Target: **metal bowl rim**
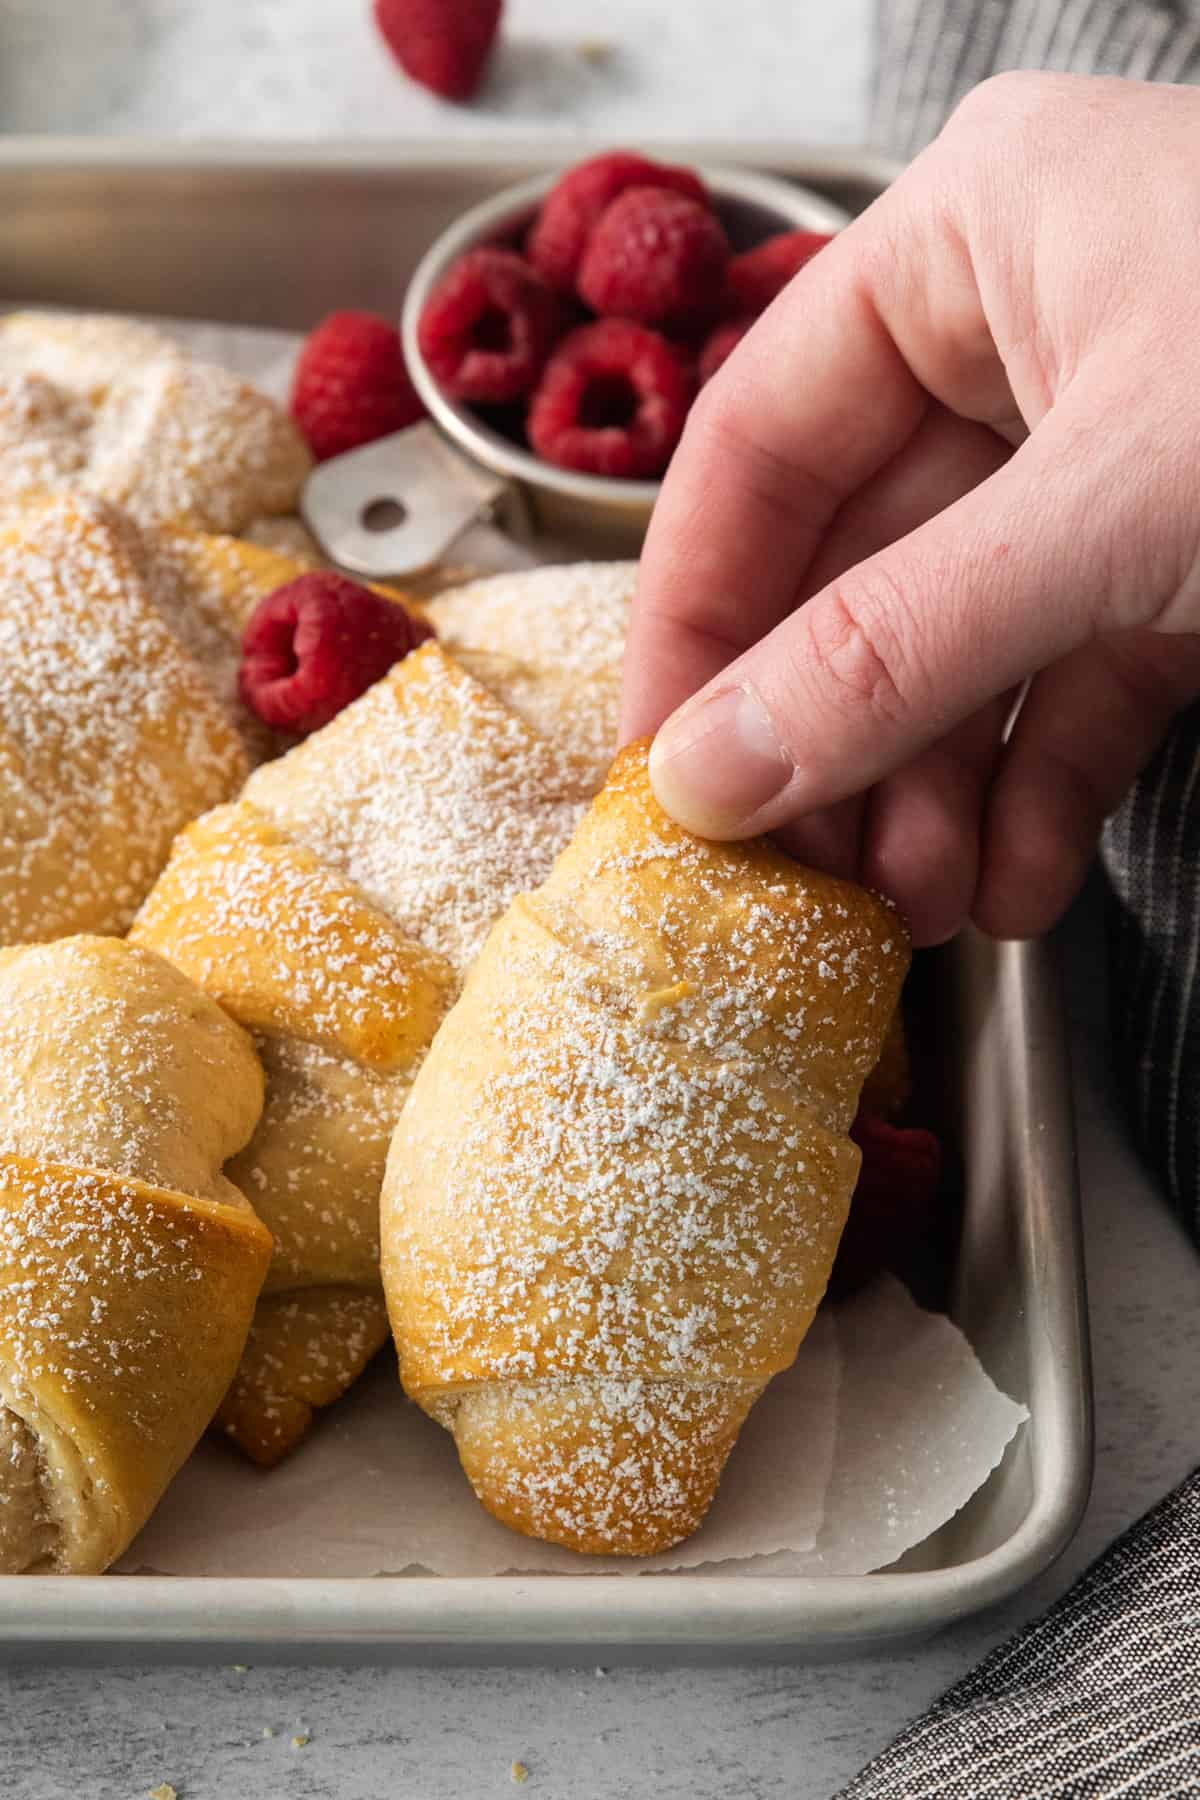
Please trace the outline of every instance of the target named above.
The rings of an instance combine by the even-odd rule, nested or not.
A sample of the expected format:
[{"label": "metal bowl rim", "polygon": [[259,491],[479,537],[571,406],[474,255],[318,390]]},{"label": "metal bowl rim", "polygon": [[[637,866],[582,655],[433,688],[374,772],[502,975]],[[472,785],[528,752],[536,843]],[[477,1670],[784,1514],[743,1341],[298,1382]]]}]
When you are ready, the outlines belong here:
[{"label": "metal bowl rim", "polygon": [[[600,477],[554,467],[483,424],[470,409],[447,398],[430,372],[419,347],[419,319],[431,291],[456,259],[470,249],[494,237],[540,201],[559,177],[550,173],[511,186],[462,213],[425,251],[409,283],[400,320],[403,349],[413,383],[431,418],[455,444],[483,466],[529,488],[596,509],[598,516],[616,511],[649,517],[662,482]],[[848,214],[818,193],[788,180],[748,168],[700,165],[697,171],[719,200],[741,201],[778,214],[781,227],[836,231],[849,222]]]}]

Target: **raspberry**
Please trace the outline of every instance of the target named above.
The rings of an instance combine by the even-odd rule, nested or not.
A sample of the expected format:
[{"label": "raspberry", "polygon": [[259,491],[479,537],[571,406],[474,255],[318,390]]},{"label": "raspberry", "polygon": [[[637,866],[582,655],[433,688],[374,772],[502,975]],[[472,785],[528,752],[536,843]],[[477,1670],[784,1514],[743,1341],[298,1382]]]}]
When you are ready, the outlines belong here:
[{"label": "raspberry", "polygon": [[431,627],[402,605],[333,572],[306,573],[264,597],[254,609],[243,635],[238,691],[244,703],[271,728],[302,736],[319,729],[433,632]]},{"label": "raspberry", "polygon": [[317,460],[325,460],[414,423],[425,411],[408,377],[398,332],[385,318],[367,312],[341,311],[328,316],[310,335],[301,351],[294,376],[290,406],[294,418]]},{"label": "raspberry", "polygon": [[862,1152],[862,1164],[845,1231],[839,1249],[833,1285],[841,1294],[859,1286],[882,1266],[904,1273],[923,1250],[935,1249],[944,1224],[939,1206],[942,1154],[938,1138],[929,1130],[898,1127],[873,1114],[859,1112],[850,1133]]},{"label": "raspberry", "polygon": [[653,186],[678,192],[706,205],[710,199],[701,179],[688,168],[659,164],[632,152],[614,151],[591,158],[565,173],[546,197],[527,243],[527,255],[551,286],[572,293],[590,234],[607,208],[623,191],[634,186]]},{"label": "raspberry", "polygon": [[700,352],[698,364],[699,379],[702,385],[712,378],[755,321],[753,315],[736,318],[716,327],[705,341]]},{"label": "raspberry", "polygon": [[821,249],[832,240],[830,235],[802,230],[795,230],[768,238],[753,249],[731,258],[725,276],[725,307],[731,313],[759,313],[769,304],[797,272]]},{"label": "raspberry", "polygon": [[500,23],[503,0],[374,0],[374,13],[379,30],[403,71],[413,80],[448,100],[469,99],[480,84]]},{"label": "raspberry", "polygon": [[466,253],[444,276],[428,299],[419,324],[419,345],[432,374],[451,398],[478,403],[500,403],[518,399],[532,391],[562,323],[558,299],[533,268],[513,251],[483,246]]},{"label": "raspberry", "polygon": [[663,188],[631,187],[610,204],[591,233],[579,270],[578,293],[597,314],[630,318],[649,325],[678,326],[718,310],[730,250],[722,228],[712,211],[694,199]]},{"label": "raspberry", "polygon": [[664,337],[632,322],[609,319],[579,328],[567,336],[551,358],[533,398],[528,419],[528,437],[533,448],[545,461],[570,469],[611,477],[648,478],[663,472],[680,437],[695,388],[694,377],[681,355]]}]

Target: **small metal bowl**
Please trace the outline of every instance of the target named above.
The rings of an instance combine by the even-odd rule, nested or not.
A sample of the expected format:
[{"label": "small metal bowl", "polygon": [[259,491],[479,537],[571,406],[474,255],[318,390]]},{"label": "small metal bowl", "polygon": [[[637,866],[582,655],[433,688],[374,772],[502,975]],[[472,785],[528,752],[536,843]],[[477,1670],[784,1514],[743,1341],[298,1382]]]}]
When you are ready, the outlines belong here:
[{"label": "small metal bowl", "polygon": [[[569,538],[597,553],[619,555],[638,550],[661,483],[600,477],[557,468],[490,428],[467,406],[450,399],[440,388],[423,360],[418,341],[418,322],[431,291],[461,254],[481,244],[510,241],[529,223],[556,178],[551,175],[516,185],[466,212],[435,240],[416,268],[407,292],[401,322],[404,349],[412,379],[432,419],[455,445],[493,474],[519,484],[541,531],[552,538]],[[714,198],[717,210],[735,251],[745,250],[775,232],[798,228],[834,232],[849,222],[847,214],[816,193],[776,177],[738,168],[699,168]]]}]

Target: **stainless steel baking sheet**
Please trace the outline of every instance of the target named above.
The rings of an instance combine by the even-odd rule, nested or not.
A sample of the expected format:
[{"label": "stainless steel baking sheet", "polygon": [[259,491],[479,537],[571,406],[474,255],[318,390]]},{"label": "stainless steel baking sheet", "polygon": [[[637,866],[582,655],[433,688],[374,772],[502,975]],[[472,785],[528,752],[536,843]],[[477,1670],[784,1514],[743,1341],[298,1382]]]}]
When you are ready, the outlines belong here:
[{"label": "stainless steel baking sheet", "polygon": [[[1071,1104],[1056,973],[1047,945],[996,945],[970,934],[935,957],[936,1041],[946,1046],[942,1124],[962,1155],[966,1217],[950,1309],[998,1385],[1028,1405],[1031,1417],[990,1481],[946,1527],[893,1569],[856,1579],[662,1575],[634,1582],[602,1577],[209,1581],[140,1577],[0,1579],[0,1655],[144,1653],[152,1647],[174,1655],[549,1657],[660,1656],[664,1659],[843,1654],[919,1636],[1004,1598],[1040,1572],[1067,1543],[1086,1505],[1092,1458],[1091,1388]],[[10,139],[0,144],[0,291],[13,300],[282,327],[303,327],[334,306],[356,305],[396,312],[408,274],[430,237],[468,204],[585,152],[578,141],[451,149],[441,146],[315,148]],[[777,145],[763,151],[711,142],[660,146],[677,159],[748,163],[792,176],[854,210],[868,203],[894,172],[882,159]]]}]

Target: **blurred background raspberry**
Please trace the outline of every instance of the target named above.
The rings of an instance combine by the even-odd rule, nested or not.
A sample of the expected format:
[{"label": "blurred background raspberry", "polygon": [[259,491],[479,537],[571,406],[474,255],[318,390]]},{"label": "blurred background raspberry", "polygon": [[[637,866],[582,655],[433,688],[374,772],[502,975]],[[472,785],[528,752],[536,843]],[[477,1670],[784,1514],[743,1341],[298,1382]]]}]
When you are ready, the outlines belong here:
[{"label": "blurred background raspberry", "polygon": [[526,136],[550,130],[614,142],[704,136],[857,143],[865,134],[871,0],[839,0],[833,5],[763,0],[506,0],[502,36],[478,94],[468,106],[452,107],[403,77],[379,36],[369,0],[0,0],[0,127],[4,132],[159,133],[188,136],[388,138]]}]

